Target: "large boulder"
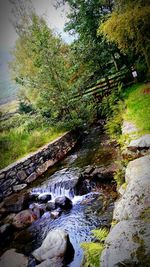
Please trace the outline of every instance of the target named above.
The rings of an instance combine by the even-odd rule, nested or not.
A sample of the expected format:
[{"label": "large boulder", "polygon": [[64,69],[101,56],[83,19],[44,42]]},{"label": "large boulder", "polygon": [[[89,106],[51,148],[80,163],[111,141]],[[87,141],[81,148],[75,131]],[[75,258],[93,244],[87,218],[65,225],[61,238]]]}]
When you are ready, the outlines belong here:
[{"label": "large boulder", "polygon": [[105,242],[105,248],[102,253],[101,258],[101,267],[115,267],[128,266],[149,267],[150,259],[150,231],[149,222],[145,223],[144,221],[136,220],[126,220],[118,223],[110,232]]},{"label": "large boulder", "polygon": [[117,201],[115,205],[114,214],[113,218],[118,221],[126,219],[140,219],[147,210],[150,210],[150,193],[149,195],[150,189],[150,155],[149,155],[133,161],[128,164],[126,171],[125,179],[127,183],[127,186],[125,191],[121,198]]},{"label": "large boulder", "polygon": [[13,220],[13,224],[16,228],[21,229],[28,226],[39,218],[39,215],[31,210],[29,208],[28,210],[24,210],[20,212],[15,216]]},{"label": "large boulder", "polygon": [[26,257],[22,254],[16,252],[15,249],[11,249],[9,250],[8,250],[4,253],[0,259],[0,267],[28,267],[28,258]]},{"label": "large boulder", "polygon": [[135,181],[135,184],[137,181],[141,181],[146,180],[150,181],[150,155],[146,155],[148,156],[145,156],[130,162],[127,167],[126,170],[125,179],[127,183]]},{"label": "large boulder", "polygon": [[59,197],[55,199],[55,203],[56,207],[60,207],[60,208],[65,210],[73,208],[72,207],[72,201],[68,198],[66,196],[62,196],[60,197]]},{"label": "large boulder", "polygon": [[69,237],[67,233],[64,230],[60,229],[55,229],[57,230],[50,231],[40,247],[33,252],[32,254],[38,262],[42,262],[42,264],[36,266],[42,267],[51,266],[56,266],[58,265],[52,265],[54,264],[56,259],[59,260],[60,263],[61,264],[57,266],[60,266],[65,257],[67,252],[68,247],[70,244]]}]

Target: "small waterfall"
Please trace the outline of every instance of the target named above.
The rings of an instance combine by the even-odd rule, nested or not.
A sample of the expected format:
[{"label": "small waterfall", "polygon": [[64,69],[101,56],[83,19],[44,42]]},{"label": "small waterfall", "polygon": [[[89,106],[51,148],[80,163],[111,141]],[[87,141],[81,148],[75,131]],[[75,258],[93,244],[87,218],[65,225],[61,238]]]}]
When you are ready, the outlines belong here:
[{"label": "small waterfall", "polygon": [[31,194],[34,195],[47,194],[51,194],[52,200],[52,201],[56,198],[61,196],[65,196],[71,199],[73,199],[75,195],[75,189],[74,189],[77,183],[79,176],[79,169],[75,168],[73,168],[68,171],[69,170],[65,168],[57,172],[53,175],[51,177],[45,184],[40,187],[36,188],[34,188],[31,190]]}]

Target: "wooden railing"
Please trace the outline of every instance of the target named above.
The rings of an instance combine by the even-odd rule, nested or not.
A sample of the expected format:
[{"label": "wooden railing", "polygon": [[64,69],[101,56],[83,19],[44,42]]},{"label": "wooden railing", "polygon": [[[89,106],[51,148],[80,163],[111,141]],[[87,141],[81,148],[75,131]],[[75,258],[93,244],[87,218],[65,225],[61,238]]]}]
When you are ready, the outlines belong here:
[{"label": "wooden railing", "polygon": [[124,87],[126,87],[129,85],[134,83],[134,79],[131,72],[126,70],[123,70],[125,71],[115,73],[110,76],[104,78],[99,81],[91,86],[84,89],[73,97],[77,99],[85,95],[90,95],[94,97],[96,101],[101,101],[101,99],[105,96],[109,95],[111,91],[117,89],[119,84],[120,84]]}]

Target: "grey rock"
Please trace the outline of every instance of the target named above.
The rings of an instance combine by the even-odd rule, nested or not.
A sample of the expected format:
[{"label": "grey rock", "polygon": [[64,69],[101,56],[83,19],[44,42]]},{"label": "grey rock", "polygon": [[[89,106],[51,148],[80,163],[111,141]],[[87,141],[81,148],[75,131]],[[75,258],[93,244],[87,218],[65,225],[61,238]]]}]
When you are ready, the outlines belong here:
[{"label": "grey rock", "polygon": [[150,134],[147,134],[142,136],[138,139],[134,140],[132,140],[128,146],[128,149],[132,151],[137,151],[135,150],[140,149],[149,148],[150,146]]},{"label": "grey rock", "polygon": [[1,189],[3,191],[5,191],[9,188],[14,184],[15,184],[16,180],[14,179],[7,179],[9,180],[5,180],[1,186],[0,190]]},{"label": "grey rock", "polygon": [[54,210],[56,207],[55,202],[49,201],[46,206],[46,209],[49,211]]},{"label": "grey rock", "polygon": [[18,253],[17,253],[15,249],[11,249],[9,250],[8,250],[4,253],[0,259],[0,267],[28,267],[28,258],[22,254]]},{"label": "grey rock", "polygon": [[21,184],[13,186],[13,191],[16,192],[23,190],[26,186],[27,188],[27,184]]},{"label": "grey rock", "polygon": [[28,176],[28,178],[26,180],[27,183],[30,183],[34,181],[34,179],[35,181],[37,177],[37,173],[36,172],[32,172],[34,173],[30,174],[30,176]]},{"label": "grey rock", "polygon": [[31,160],[29,159],[24,162],[24,166],[29,166],[31,162]]},{"label": "grey rock", "polygon": [[145,210],[150,209],[150,193],[149,195],[150,189],[150,156],[147,156],[140,158],[130,162],[127,167],[126,170],[125,179],[127,183],[127,186],[125,191],[121,198],[116,202],[114,212],[114,219],[118,221],[126,219],[135,219],[140,218],[141,215]]},{"label": "grey rock", "polygon": [[130,162],[127,167],[126,170],[125,179],[128,184],[129,182],[130,181],[135,181],[135,184],[137,181],[146,180],[150,181],[150,155],[146,155],[148,156],[145,156]]},{"label": "grey rock", "polygon": [[145,211],[143,210],[150,208],[150,193],[149,195],[150,189],[150,180],[144,180],[142,181],[137,181],[136,184],[136,186],[134,182],[130,182],[127,186],[126,190],[121,199],[118,200],[115,204],[114,214],[113,218],[118,221],[126,219],[135,219],[140,218],[141,214]]},{"label": "grey rock", "polygon": [[126,220],[120,222],[116,225],[113,227],[108,236],[106,239],[105,244],[106,248],[103,251],[101,257],[101,267],[109,267],[132,266],[147,267],[149,266],[150,258],[150,229],[149,224],[139,220]]},{"label": "grey rock", "polygon": [[72,201],[68,198],[65,196],[61,196],[63,197],[59,197],[55,199],[55,201],[56,207],[60,207],[62,209],[68,209],[72,208]]},{"label": "grey rock", "polygon": [[19,172],[18,170],[17,177],[20,178],[18,179],[22,181],[26,179],[27,175],[26,175],[25,171],[21,170]]},{"label": "grey rock", "polygon": [[42,203],[47,203],[50,199],[51,201],[51,194],[49,193],[42,193],[38,196],[38,200]]},{"label": "grey rock", "polygon": [[0,180],[5,178],[5,173],[1,173],[0,176]]},{"label": "grey rock", "polygon": [[32,255],[40,262],[44,261],[48,259],[53,259],[59,257],[64,257],[65,254],[67,249],[68,235],[67,233],[60,229],[55,229],[57,230],[50,231],[40,247],[33,252]]}]

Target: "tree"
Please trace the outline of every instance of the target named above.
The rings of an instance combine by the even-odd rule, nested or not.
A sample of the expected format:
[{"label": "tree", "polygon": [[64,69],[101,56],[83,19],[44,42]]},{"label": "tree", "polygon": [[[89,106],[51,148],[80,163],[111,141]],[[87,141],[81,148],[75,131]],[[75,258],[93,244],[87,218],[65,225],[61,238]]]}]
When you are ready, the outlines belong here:
[{"label": "tree", "polygon": [[150,15],[150,1],[146,1],[142,0],[134,1],[129,0],[127,1],[122,0],[120,1],[118,0],[116,3],[116,7],[114,11],[102,25],[101,24],[98,30],[99,34],[103,33],[109,41],[116,43],[122,51],[127,53],[131,51],[135,54],[143,54],[145,58],[145,62],[146,62],[149,73],[150,73],[150,31],[149,33],[150,21],[149,19]]},{"label": "tree", "polygon": [[114,67],[118,70],[117,63],[115,57],[116,49],[115,45],[110,44],[105,41],[102,36],[97,36],[97,30],[99,23],[103,21],[104,17],[112,11],[113,1],[111,0],[92,0],[88,1],[84,0],[75,0],[77,1],[67,0],[63,1],[59,0],[59,4],[63,2],[67,3],[69,5],[70,9],[68,16],[69,21],[66,23],[65,30],[71,34],[75,34],[76,38],[75,43],[74,41],[73,48],[75,53],[79,59],[82,66],[84,65],[86,71],[90,76],[95,78],[95,80],[103,76],[109,71],[112,66],[112,62],[115,63]]},{"label": "tree", "polygon": [[60,121],[70,127],[74,127],[86,119],[88,114],[92,117],[92,104],[86,107],[87,101],[82,100],[78,102],[73,99],[74,92],[72,84],[70,82],[71,73],[72,69],[69,46],[62,41],[60,37],[55,35],[52,30],[48,28],[44,19],[34,14],[32,18],[32,22],[23,34],[22,33],[17,41],[16,46],[13,52],[13,59],[11,64],[11,68],[16,79],[22,86],[21,103],[25,103],[27,107],[32,105],[34,111],[39,112],[48,119],[50,124],[60,123]]}]

